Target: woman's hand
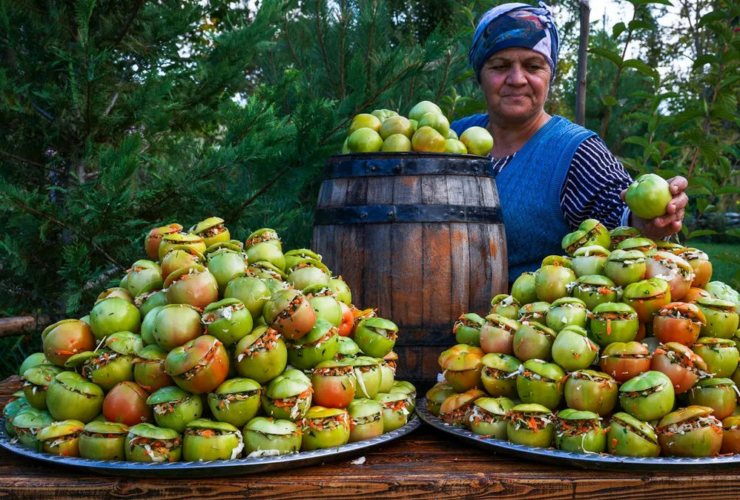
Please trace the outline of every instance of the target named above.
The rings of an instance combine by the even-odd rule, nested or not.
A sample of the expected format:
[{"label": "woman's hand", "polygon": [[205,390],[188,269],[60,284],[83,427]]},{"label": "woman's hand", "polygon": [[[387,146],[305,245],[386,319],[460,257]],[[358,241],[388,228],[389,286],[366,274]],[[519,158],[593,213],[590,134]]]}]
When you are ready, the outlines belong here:
[{"label": "woman's hand", "polygon": [[[680,231],[685,212],[685,208],[688,203],[688,197],[684,192],[688,185],[687,179],[678,175],[668,181],[673,198],[669,202],[666,207],[666,211],[665,215],[648,220],[638,217],[633,213],[630,214],[630,225],[641,230],[645,237],[655,240],[661,239],[676,233]],[[626,189],[620,193],[621,200],[624,200]]]}]

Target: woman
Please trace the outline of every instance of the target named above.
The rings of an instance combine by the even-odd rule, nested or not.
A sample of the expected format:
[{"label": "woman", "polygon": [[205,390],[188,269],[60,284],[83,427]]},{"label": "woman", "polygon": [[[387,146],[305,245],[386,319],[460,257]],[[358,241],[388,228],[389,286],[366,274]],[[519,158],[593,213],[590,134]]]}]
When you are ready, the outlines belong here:
[{"label": "woman", "polygon": [[495,140],[491,154],[505,223],[509,256],[509,276],[515,278],[522,272],[537,269],[546,255],[563,253],[560,244],[562,237],[588,218],[598,219],[610,229],[620,225],[629,225],[640,229],[647,238],[659,239],[680,231],[688,198],[684,192],[688,183],[682,176],[669,180],[673,198],[666,206],[666,215],[650,220],[641,219],[630,212],[623,200],[625,190],[632,181],[624,168],[595,133],[572,123],[563,117],[549,115],[543,108],[556,67],[558,51],[558,34],[546,5],[540,8],[518,3],[499,5],[485,13],[476,30],[469,58],[487,102],[488,112],[454,122],[451,127],[458,135],[471,126],[486,127]]}]

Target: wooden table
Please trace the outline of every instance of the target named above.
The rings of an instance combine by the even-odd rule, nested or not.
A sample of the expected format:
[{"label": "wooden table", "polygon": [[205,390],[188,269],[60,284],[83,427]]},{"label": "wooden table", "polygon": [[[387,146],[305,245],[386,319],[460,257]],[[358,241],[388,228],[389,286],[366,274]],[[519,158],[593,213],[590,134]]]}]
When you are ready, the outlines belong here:
[{"label": "wooden table", "polygon": [[[166,479],[110,477],[80,473],[64,468],[49,467],[0,450],[0,497],[40,500],[50,498],[182,498],[214,498],[221,500],[246,497],[271,499],[334,498],[338,499],[367,497],[436,499],[473,497],[478,498],[565,498],[622,499],[643,498],[677,500],[685,498],[740,499],[740,470],[685,474],[647,473],[600,473],[531,463],[490,454],[477,449],[464,449],[453,438],[437,434],[425,425],[409,436],[366,454],[366,463],[356,466],[349,460],[276,473],[207,479]],[[19,379],[15,377],[0,383],[0,408],[19,386]]]}]

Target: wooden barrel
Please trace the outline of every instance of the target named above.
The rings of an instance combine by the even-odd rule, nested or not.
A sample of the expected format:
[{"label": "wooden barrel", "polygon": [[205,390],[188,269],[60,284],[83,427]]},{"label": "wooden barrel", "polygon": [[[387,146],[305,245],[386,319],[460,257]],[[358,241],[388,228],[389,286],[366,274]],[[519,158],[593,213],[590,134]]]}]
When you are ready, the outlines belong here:
[{"label": "wooden barrel", "polygon": [[405,153],[376,153],[333,156],[327,160],[327,177],[321,186],[315,217],[312,249],[322,255],[325,263],[337,275],[342,275],[352,290],[354,304],[361,308],[377,308],[379,316],[393,320],[400,328],[395,351],[399,354],[398,378],[429,384],[439,372],[437,360],[442,350],[456,344],[452,329],[455,321],[463,313],[474,312],[484,316],[489,312],[491,298],[497,293],[506,293],[508,284],[506,239],[491,163],[482,157],[467,155]]}]

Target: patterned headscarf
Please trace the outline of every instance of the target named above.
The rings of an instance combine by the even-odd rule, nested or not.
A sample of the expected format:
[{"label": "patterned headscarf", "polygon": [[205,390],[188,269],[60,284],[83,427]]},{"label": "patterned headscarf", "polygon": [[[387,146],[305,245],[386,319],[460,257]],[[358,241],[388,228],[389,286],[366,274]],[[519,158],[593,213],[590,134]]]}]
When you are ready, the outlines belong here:
[{"label": "patterned headscarf", "polygon": [[551,69],[551,82],[554,77],[558,57],[559,39],[557,30],[553,22],[550,10],[544,2],[540,1],[540,8],[521,3],[508,3],[492,8],[483,15],[477,27],[469,54],[470,65],[474,68],[477,79],[480,81],[480,73],[484,64],[494,53],[510,47],[523,47],[539,52],[545,57]]}]

